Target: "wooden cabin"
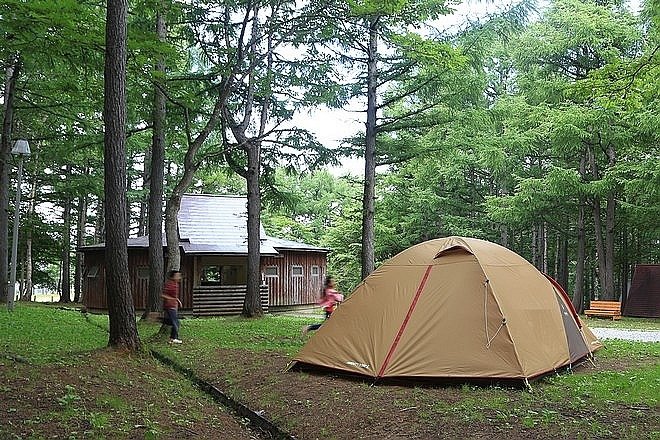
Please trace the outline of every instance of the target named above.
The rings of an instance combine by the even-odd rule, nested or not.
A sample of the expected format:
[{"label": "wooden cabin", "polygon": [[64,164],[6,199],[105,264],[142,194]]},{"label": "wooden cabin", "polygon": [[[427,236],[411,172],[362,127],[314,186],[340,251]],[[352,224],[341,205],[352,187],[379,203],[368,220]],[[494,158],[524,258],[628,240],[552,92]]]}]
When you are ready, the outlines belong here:
[{"label": "wooden cabin", "polygon": [[[180,297],[182,302],[181,313],[198,316],[237,314],[241,312],[246,289],[247,273],[247,201],[245,197],[186,194],[182,199],[178,219],[182,279]],[[261,286],[262,306],[265,311],[286,310],[313,306],[322,288],[323,280],[327,272],[327,249],[288,240],[269,237],[261,225]],[[107,311],[107,302],[105,286],[105,244],[80,247],[84,259],[83,302],[90,311]],[[148,258],[148,236],[128,239],[128,255],[129,275],[135,308],[141,310],[145,309],[148,292],[149,269]],[[165,257],[167,250],[165,246],[163,250]]]}]

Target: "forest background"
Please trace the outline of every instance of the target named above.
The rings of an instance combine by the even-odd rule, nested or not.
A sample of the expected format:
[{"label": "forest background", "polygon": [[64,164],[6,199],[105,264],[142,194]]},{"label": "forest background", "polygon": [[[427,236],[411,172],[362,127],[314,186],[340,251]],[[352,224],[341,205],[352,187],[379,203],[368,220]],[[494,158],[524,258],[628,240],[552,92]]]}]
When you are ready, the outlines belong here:
[{"label": "forest background", "polygon": [[[660,7],[657,1],[644,2],[636,12],[620,1],[556,0],[541,5],[526,1],[507,6],[502,11],[446,29],[437,26],[442,16],[451,15],[456,4],[437,0],[332,1],[242,0],[227,2],[208,0],[130,0],[128,16],[126,186],[129,236],[146,235],[173,217],[182,193],[243,194],[256,201],[267,233],[330,248],[329,271],[347,293],[379,263],[409,246],[431,238],[454,235],[484,238],[511,248],[566,287],[579,310],[590,299],[624,299],[635,264],[660,262],[660,117],[658,85],[660,81]],[[0,158],[0,298],[6,295],[17,159],[9,153],[14,139],[28,139],[33,154],[25,160],[18,268],[21,296],[29,300],[33,285],[56,289],[65,299],[80,300],[82,267],[77,247],[105,241],[103,136],[104,6],[92,1],[2,0],[0,4],[0,63],[5,73]],[[365,130],[343,133],[339,147],[325,145],[295,120],[319,107],[356,109]],[[365,175],[335,175],[327,169],[350,157],[365,159]],[[150,204],[161,212],[150,216]]]}]

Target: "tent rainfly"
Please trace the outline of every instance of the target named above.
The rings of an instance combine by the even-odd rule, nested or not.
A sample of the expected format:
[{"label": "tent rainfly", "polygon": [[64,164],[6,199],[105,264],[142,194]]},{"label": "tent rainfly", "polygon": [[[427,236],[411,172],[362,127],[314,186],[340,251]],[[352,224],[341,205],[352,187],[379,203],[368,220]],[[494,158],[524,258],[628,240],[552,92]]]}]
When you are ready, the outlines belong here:
[{"label": "tent rainfly", "polygon": [[363,281],[295,357],[291,367],[325,367],[375,378],[419,378],[529,380],[574,364],[588,357],[602,345],[575,312],[565,292],[555,283],[518,254],[499,245],[474,238],[448,237],[429,241],[410,247],[387,261]]}]

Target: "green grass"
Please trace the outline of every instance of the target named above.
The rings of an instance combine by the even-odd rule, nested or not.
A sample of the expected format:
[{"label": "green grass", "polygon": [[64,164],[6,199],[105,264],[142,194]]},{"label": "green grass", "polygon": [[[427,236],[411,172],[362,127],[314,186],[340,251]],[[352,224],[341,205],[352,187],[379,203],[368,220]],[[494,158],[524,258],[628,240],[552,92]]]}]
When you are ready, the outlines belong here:
[{"label": "green grass", "polygon": [[108,334],[100,328],[86,324],[83,313],[51,307],[29,304],[17,303],[14,310],[10,312],[4,307],[0,307],[0,352],[13,356],[21,356],[31,363],[38,364],[43,364],[61,360],[68,354],[87,351],[106,346],[108,341]]},{"label": "green grass", "polygon": [[[495,425],[505,431],[519,429],[540,433],[549,430],[562,438],[578,432],[577,438],[603,438],[660,439],[658,429],[643,424],[644,416],[656,412],[660,404],[660,343],[645,343],[615,340],[606,340],[604,348],[596,353],[596,362],[615,367],[550,377],[532,384],[533,392],[494,387],[463,386],[447,392],[451,399],[438,399],[438,390],[430,391],[424,387],[400,388],[391,399],[396,411],[419,411],[419,423],[459,422],[467,426]],[[210,424],[221,423],[200,409],[216,404],[198,393],[190,383],[180,378],[159,374],[154,361],[147,356],[125,360],[125,369],[99,365],[96,370],[76,372],[80,379],[93,386],[93,390],[63,384],[57,391],[54,408],[27,419],[24,423],[36,426],[43,422],[70,424],[69,436],[99,438],[114,432],[120,437],[130,436],[136,423],[140,423],[144,439],[168,436],[168,428],[163,425],[163,414],[180,426],[195,430],[194,425],[205,420]],[[240,384],[245,372],[242,365],[218,364],[217,349],[248,350],[255,354],[250,361],[252,366],[269,361],[258,353],[275,352],[291,358],[302,346],[305,340],[300,337],[301,326],[313,322],[315,318],[268,316],[262,319],[225,318],[183,319],[181,330],[182,346],[168,346],[162,337],[154,337],[160,329],[160,324],[139,322],[138,329],[146,349],[155,348],[198,372],[215,371],[225,392],[245,402],[254,397]],[[23,357],[33,364],[44,366],[80,362],[81,357],[107,346],[108,317],[104,315],[83,315],[78,312],[43,306],[19,303],[12,314],[0,308],[0,354]],[[286,401],[275,386],[282,378],[275,373],[271,376],[261,378],[265,384],[257,400],[275,412],[274,418],[284,427],[298,427],[303,423],[284,406]],[[114,392],[115,388],[132,388],[138,384],[150,390],[155,401],[137,408],[135,402]],[[381,401],[393,392],[391,387],[371,387],[366,383],[355,382],[366,405]],[[345,396],[330,392],[320,401],[321,395],[312,396],[300,406],[311,405],[315,408],[341,406]],[[6,380],[28,379],[31,387],[40,380],[37,370],[16,368],[5,370]],[[613,323],[616,327],[656,329],[657,320],[626,319]],[[611,424],[610,419],[619,411],[628,411],[630,426]],[[198,403],[183,414],[178,411],[183,402],[195,395]],[[333,438],[330,431],[317,433],[320,438]],[[597,327],[602,321],[588,320],[590,326]],[[651,426],[659,419],[655,416],[650,419]],[[140,364],[150,367],[141,371]],[[8,391],[0,385],[0,393]]]},{"label": "green grass", "polygon": [[625,359],[629,360],[656,359],[660,364],[660,343],[649,343],[612,339],[603,341],[604,348],[596,352],[596,357],[600,359]]},{"label": "green grass", "polygon": [[[108,317],[103,315],[84,315],[78,311],[61,309],[57,306],[18,303],[12,313],[0,308],[0,369],[0,394],[10,396],[7,409],[24,415],[19,421],[11,425],[0,423],[0,438],[136,438],[172,438],[172,432],[187,428],[197,432],[202,425],[206,436],[227,424],[225,412],[190,382],[150,357],[146,352],[130,356],[125,353],[106,350],[108,339]],[[145,339],[159,330],[159,325],[139,323],[138,327]],[[32,405],[39,400],[39,411],[34,411]]]},{"label": "green grass", "polygon": [[291,355],[298,351],[302,345],[300,334],[301,326],[310,322],[309,318],[304,318],[281,316],[267,316],[262,319],[248,319],[237,317],[220,318],[188,319],[182,320],[181,334],[183,339],[188,334],[197,341],[202,341],[206,343],[212,343],[215,347],[230,348],[239,348],[257,351],[275,350]]},{"label": "green grass", "polygon": [[643,318],[623,317],[619,320],[613,320],[609,318],[588,318],[582,314],[580,318],[587,326],[596,328],[600,327],[607,328],[635,329],[638,330],[660,330],[660,319],[654,318]]}]

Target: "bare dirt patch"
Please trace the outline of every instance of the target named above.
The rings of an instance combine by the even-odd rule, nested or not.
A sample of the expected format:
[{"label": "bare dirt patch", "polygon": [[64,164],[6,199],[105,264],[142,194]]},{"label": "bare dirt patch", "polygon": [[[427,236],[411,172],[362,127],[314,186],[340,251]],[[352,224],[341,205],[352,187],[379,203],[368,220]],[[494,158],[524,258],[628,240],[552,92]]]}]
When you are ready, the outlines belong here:
[{"label": "bare dirt patch", "polygon": [[147,356],[132,356],[108,350],[102,350],[70,358],[61,365],[32,365],[5,359],[0,362],[0,438],[70,438],[171,439],[194,438],[252,439],[256,438],[242,423],[176,373]]},{"label": "bare dirt patch", "polygon": [[[404,385],[390,384],[373,386],[370,382],[327,373],[285,372],[289,357],[275,352],[259,353],[233,349],[221,349],[209,354],[196,370],[202,377],[266,417],[299,439],[455,439],[459,438],[482,439],[539,439],[578,438],[591,439],[652,438],[657,435],[660,419],[656,408],[637,408],[613,404],[607,408],[584,407],[584,396],[560,396],[553,400],[546,399],[543,392],[530,393],[522,389],[483,387],[464,385]],[[577,369],[575,375],[594,371],[593,365],[585,364]],[[608,362],[607,368],[624,368],[629,366],[625,361]],[[542,380],[534,384],[534,388],[547,386]]]}]

